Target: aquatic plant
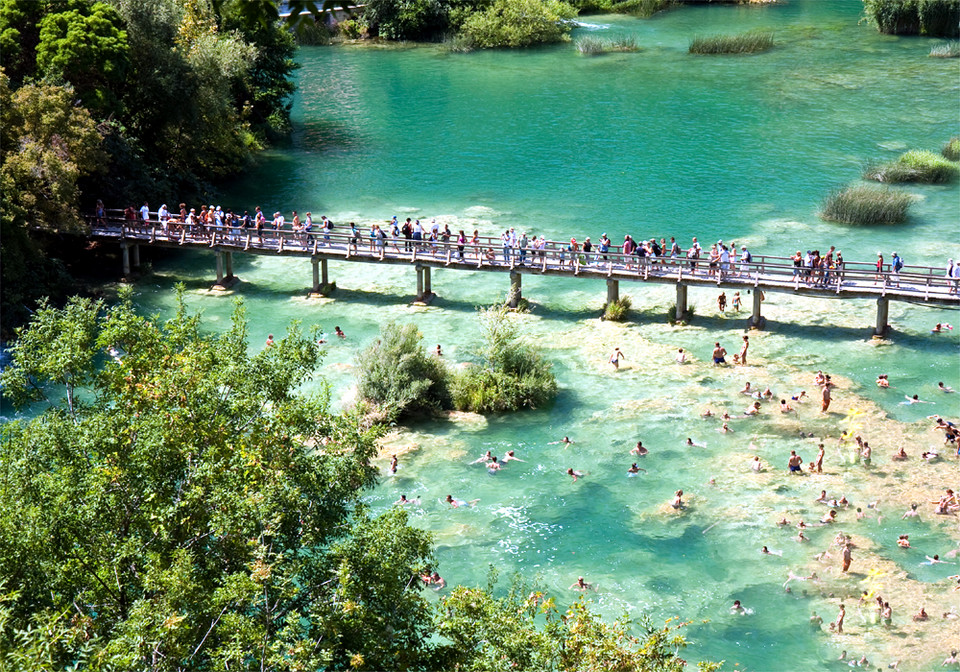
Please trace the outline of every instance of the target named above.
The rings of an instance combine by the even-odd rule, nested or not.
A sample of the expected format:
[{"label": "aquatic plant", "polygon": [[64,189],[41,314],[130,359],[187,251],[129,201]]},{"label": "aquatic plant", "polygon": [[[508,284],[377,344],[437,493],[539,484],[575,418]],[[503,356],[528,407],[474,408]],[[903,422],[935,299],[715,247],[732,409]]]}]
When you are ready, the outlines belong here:
[{"label": "aquatic plant", "polygon": [[575,44],[578,52],[582,55],[589,56],[599,55],[605,53],[609,47],[609,42],[600,38],[589,36],[585,36],[577,40]]},{"label": "aquatic plant", "polygon": [[864,178],[881,182],[890,183],[914,182],[921,183],[943,183],[953,181],[958,176],[958,164],[947,159],[942,155],[929,151],[914,150],[904,153],[897,160],[869,168],[864,174]]},{"label": "aquatic plant", "polygon": [[631,35],[622,35],[612,39],[610,42],[610,46],[613,51],[626,52],[635,52],[640,51],[640,48],[635,37]]},{"label": "aquatic plant", "polygon": [[676,326],[686,326],[692,319],[695,313],[695,306],[688,304],[688,308],[683,314],[682,318],[678,320],[676,317],[676,311],[677,307],[676,303],[672,303],[667,310],[667,320],[669,324]]},{"label": "aquatic plant", "polygon": [[480,360],[479,364],[454,375],[450,389],[454,406],[457,410],[484,413],[501,412],[540,407],[550,402],[557,395],[557,384],[550,362],[546,360],[539,349],[522,341],[507,307],[502,305],[480,310],[480,323],[484,341],[477,354]]},{"label": "aquatic plant", "polygon": [[744,33],[731,35],[697,36],[690,42],[689,53],[696,54],[742,54],[763,52],[771,49],[774,45],[773,33],[762,31],[752,31]]},{"label": "aquatic plant", "polygon": [[386,420],[393,420],[408,415],[449,408],[450,400],[448,385],[450,374],[442,360],[426,353],[422,345],[423,335],[415,325],[390,322],[381,327],[379,337],[358,355],[356,365],[359,398],[375,407],[378,416]]},{"label": "aquatic plant", "polygon": [[679,4],[674,0],[573,0],[569,3],[579,11],[580,15],[607,13],[627,14],[642,18],[648,18],[658,12]]},{"label": "aquatic plant", "polygon": [[941,154],[950,161],[960,161],[960,136],[954,136],[945,144],[941,151]]},{"label": "aquatic plant", "polygon": [[602,319],[606,321],[612,321],[617,322],[625,320],[632,305],[632,302],[629,296],[624,296],[619,299],[605,304],[604,311]]},{"label": "aquatic plant", "polygon": [[474,50],[475,46],[472,39],[464,35],[457,34],[445,40],[443,46],[446,50],[452,53],[468,53]]},{"label": "aquatic plant", "polygon": [[882,33],[900,35],[911,35],[922,34],[938,37],[956,38],[960,33],[960,4],[955,0],[863,0],[865,15]]},{"label": "aquatic plant", "polygon": [[955,41],[952,41],[932,46],[930,50],[929,56],[933,58],[956,58],[960,57],[960,42]]},{"label": "aquatic plant", "polygon": [[867,225],[902,223],[905,219],[908,207],[914,199],[910,194],[889,189],[877,189],[865,186],[852,186],[832,192],[823,202],[820,213],[822,219],[846,224]]}]

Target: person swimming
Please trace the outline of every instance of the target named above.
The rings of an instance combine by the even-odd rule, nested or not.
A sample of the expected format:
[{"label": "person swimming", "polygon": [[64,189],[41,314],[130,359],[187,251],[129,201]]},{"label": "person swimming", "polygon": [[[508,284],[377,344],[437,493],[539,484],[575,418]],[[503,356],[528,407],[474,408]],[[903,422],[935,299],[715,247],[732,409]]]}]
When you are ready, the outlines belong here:
[{"label": "person swimming", "polygon": [[636,476],[640,472],[646,473],[645,469],[639,467],[637,463],[633,463],[627,471],[628,476]]},{"label": "person swimming", "polygon": [[642,456],[647,455],[649,451],[642,445],[642,441],[638,441],[635,447],[630,451],[632,454],[636,454]]},{"label": "person swimming", "polygon": [[583,472],[576,471],[572,468],[568,468],[566,471],[566,474],[572,477],[574,484],[579,478],[584,476]]},{"label": "person swimming", "polygon": [[507,452],[502,461],[504,464],[508,462],[513,461],[525,462],[525,461],[515,456],[515,450],[511,450]]},{"label": "person swimming", "polygon": [[686,508],[682,499],[683,491],[681,490],[677,490],[671,505],[674,509],[681,509]]}]

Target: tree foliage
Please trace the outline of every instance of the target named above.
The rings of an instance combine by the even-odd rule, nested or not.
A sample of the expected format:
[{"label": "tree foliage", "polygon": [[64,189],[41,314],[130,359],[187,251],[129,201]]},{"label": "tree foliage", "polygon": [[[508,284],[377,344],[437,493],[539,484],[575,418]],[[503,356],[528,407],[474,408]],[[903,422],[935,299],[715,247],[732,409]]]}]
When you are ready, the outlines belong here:
[{"label": "tree foliage", "polygon": [[462,33],[477,46],[482,48],[501,47],[524,47],[536,44],[552,43],[568,40],[572,27],[569,21],[577,16],[577,10],[562,0],[495,0],[489,7],[468,17],[462,27]]},{"label": "tree foliage", "polygon": [[451,403],[448,388],[449,374],[442,360],[427,354],[422,346],[423,334],[412,324],[398,324],[391,322],[381,326],[379,337],[359,354],[357,361],[358,389],[360,398],[376,406],[384,417],[394,419],[407,415],[449,408]]},{"label": "tree foliage", "polygon": [[[62,310],[44,307],[12,347],[13,363],[2,375],[3,392],[17,404],[39,403],[47,409],[32,420],[5,424],[0,464],[0,571],[11,594],[0,613],[2,651],[40,622],[64,625],[63,617],[95,644],[95,657],[120,669],[346,669],[355,655],[380,668],[419,655],[429,620],[414,575],[431,568],[429,536],[408,526],[403,510],[372,517],[358,503],[363,490],[374,483],[377,429],[363,430],[355,417],[331,415],[326,391],[310,394],[297,391],[311,377],[318,360],[316,345],[295,326],[272,348],[249,355],[245,319],[239,306],[229,329],[219,336],[204,336],[199,318],[183,308],[168,322],[137,316],[129,295],[111,309],[98,302],[75,300]],[[65,659],[76,652],[64,644]]]}]

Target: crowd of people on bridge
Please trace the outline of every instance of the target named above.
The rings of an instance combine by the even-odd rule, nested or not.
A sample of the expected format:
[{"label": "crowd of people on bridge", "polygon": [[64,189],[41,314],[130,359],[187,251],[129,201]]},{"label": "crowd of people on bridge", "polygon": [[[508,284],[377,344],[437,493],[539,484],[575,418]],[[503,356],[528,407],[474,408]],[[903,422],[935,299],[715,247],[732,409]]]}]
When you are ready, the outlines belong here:
[{"label": "crowd of people on bridge", "polygon": [[[498,237],[482,236],[476,228],[470,235],[461,229],[455,233],[447,222],[441,225],[435,217],[428,223],[409,217],[402,222],[395,215],[383,225],[374,223],[364,232],[353,221],[343,228],[344,236],[331,236],[337,226],[325,215],[316,220],[308,210],[302,217],[295,209],[289,217],[278,211],[268,218],[259,205],[241,214],[218,206],[201,205],[199,211],[181,202],[173,211],[164,203],[154,212],[146,201],[138,210],[131,205],[124,209],[125,226],[136,231],[149,232],[158,226],[161,234],[169,237],[187,234],[191,237],[210,240],[215,234],[238,242],[250,234],[261,245],[278,245],[281,232],[289,245],[348,246],[356,254],[363,245],[369,252],[381,255],[389,251],[409,253],[447,254],[459,261],[475,261],[510,266],[543,265],[547,259],[561,269],[575,269],[583,266],[612,264],[625,270],[656,269],[658,264],[684,268],[693,277],[699,272],[719,281],[735,277],[751,277],[753,255],[746,245],[719,240],[706,250],[695,235],[687,248],[683,249],[675,237],[638,239],[627,233],[620,244],[615,244],[604,231],[595,244],[588,235],[580,242],[575,236],[566,241],[554,241],[509,227]],[[817,249],[796,252],[790,259],[796,281],[812,287],[828,287],[843,279],[846,266],[842,252],[832,245],[824,255]],[[882,252],[878,252],[875,264],[877,283],[886,282],[899,288],[904,259],[894,251],[887,262]],[[960,265],[950,258],[945,267],[945,277],[951,280],[949,293],[956,294],[960,285]],[[107,220],[103,201],[96,201],[96,221],[102,225]]]}]

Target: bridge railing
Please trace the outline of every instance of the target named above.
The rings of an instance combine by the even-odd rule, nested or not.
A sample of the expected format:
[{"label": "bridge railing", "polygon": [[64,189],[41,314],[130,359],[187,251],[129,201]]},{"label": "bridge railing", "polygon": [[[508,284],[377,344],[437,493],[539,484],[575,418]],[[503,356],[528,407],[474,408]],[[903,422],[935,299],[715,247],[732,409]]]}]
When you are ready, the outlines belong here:
[{"label": "bridge railing", "polygon": [[887,266],[879,274],[873,263],[845,261],[840,268],[794,268],[792,257],[754,254],[750,262],[731,259],[726,269],[711,265],[709,257],[687,258],[684,250],[680,256],[639,257],[634,254],[624,255],[619,244],[602,253],[595,247],[589,252],[568,250],[568,243],[547,240],[541,248],[529,244],[525,250],[515,247],[505,250],[500,237],[470,235],[462,245],[455,235],[435,241],[394,236],[384,227],[384,239],[371,238],[369,229],[354,233],[341,225],[329,231],[313,229],[309,232],[275,229],[270,222],[259,231],[241,227],[190,225],[171,219],[166,221],[129,219],[120,211],[108,211],[102,219],[87,217],[94,232],[142,242],[162,241],[227,247],[244,251],[248,249],[308,252],[312,254],[341,254],[345,257],[405,259],[414,262],[421,260],[513,269],[520,267],[601,276],[676,277],[677,281],[705,279],[719,283],[735,281],[749,286],[763,283],[835,289],[838,294],[845,287],[879,286],[884,289],[910,288],[923,297],[933,293],[939,295],[957,292],[958,280],[945,277],[943,268],[910,265],[895,273]]}]

